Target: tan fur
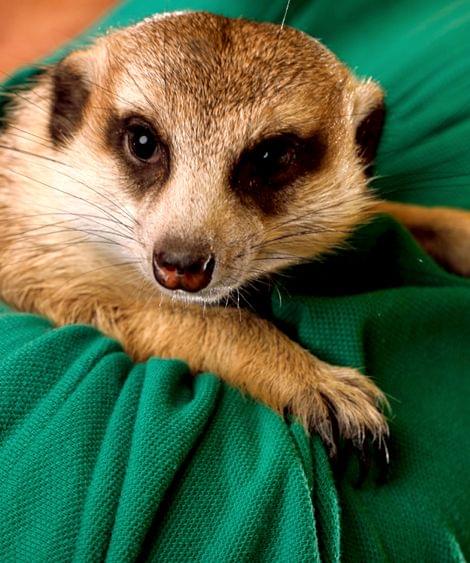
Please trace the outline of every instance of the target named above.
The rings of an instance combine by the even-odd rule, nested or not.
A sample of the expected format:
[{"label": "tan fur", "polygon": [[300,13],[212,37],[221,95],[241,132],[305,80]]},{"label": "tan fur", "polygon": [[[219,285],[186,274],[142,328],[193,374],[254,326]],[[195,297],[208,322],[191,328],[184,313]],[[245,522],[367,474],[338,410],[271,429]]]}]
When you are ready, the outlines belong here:
[{"label": "tan fur", "polygon": [[[334,249],[344,241],[352,229],[375,211],[355,143],[355,128],[380,99],[380,89],[371,81],[360,82],[323,45],[295,30],[196,13],[148,19],[136,26],[111,33],[83,51],[71,55],[67,63],[86,75],[91,91],[82,126],[65,147],[55,148],[49,140],[51,74],[47,72],[30,92],[19,94],[7,128],[0,136],[0,209],[3,231],[0,241],[0,292],[4,300],[19,309],[44,314],[57,324],[87,323],[118,339],[133,358],[141,361],[153,355],[180,358],[188,362],[194,372],[209,371],[280,412],[290,410],[305,426],[318,432],[334,451],[332,417],[336,418],[341,435],[360,444],[367,433],[379,441],[388,431],[381,409],[385,397],[368,378],[355,369],[331,366],[317,359],[265,321],[247,312],[206,304],[219,301],[231,291],[267,273]],[[228,160],[260,136],[286,129],[305,135],[321,130],[329,147],[322,168],[300,180],[279,199],[280,212],[270,215],[240,201],[227,187]],[[138,112],[157,120],[159,128],[171,141],[174,164],[169,180],[137,198],[105,141],[104,122],[111,113]],[[156,286],[150,265],[153,245],[170,232],[188,240],[207,239],[218,260],[212,284],[197,295],[174,295]]]},{"label": "tan fur", "polygon": [[378,212],[390,214],[405,225],[429,254],[451,271],[470,278],[470,212],[442,207],[427,208],[422,206],[392,202],[379,202],[376,208]]}]

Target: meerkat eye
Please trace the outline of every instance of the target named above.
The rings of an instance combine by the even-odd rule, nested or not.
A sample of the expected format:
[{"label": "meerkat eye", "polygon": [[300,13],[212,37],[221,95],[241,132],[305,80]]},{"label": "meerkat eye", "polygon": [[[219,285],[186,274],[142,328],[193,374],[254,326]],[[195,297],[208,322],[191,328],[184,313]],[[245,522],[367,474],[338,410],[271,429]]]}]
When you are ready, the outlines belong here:
[{"label": "meerkat eye", "polygon": [[245,168],[245,172],[249,174],[251,183],[260,183],[273,188],[282,186],[287,183],[298,158],[299,142],[295,136],[291,135],[282,135],[267,139],[261,142],[245,154],[240,163],[242,168]]},{"label": "meerkat eye", "polygon": [[132,121],[126,126],[124,138],[125,149],[131,157],[142,162],[155,162],[159,159],[161,150],[161,143],[157,135],[152,126],[144,122],[136,121]]},{"label": "meerkat eye", "polygon": [[264,188],[277,191],[290,184],[303,175],[317,167],[319,158],[324,150],[318,151],[319,145],[315,136],[305,140],[292,133],[286,133],[274,136],[261,141],[255,146],[244,151],[232,170],[231,181],[233,187],[242,191],[251,191]]},{"label": "meerkat eye", "polygon": [[274,175],[283,171],[296,160],[296,146],[293,140],[282,138],[272,139],[263,142],[255,148],[252,154],[253,163],[255,164],[259,172],[267,176]]}]

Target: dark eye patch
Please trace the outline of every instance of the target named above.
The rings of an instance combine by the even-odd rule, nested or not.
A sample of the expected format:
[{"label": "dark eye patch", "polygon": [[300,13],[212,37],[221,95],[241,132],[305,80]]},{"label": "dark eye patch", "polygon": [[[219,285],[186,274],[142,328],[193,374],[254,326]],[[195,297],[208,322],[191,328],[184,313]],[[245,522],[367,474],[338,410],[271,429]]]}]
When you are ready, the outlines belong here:
[{"label": "dark eye patch", "polygon": [[242,196],[256,202],[266,213],[272,213],[276,211],[276,202],[279,202],[281,193],[296,181],[320,168],[326,152],[326,146],[319,132],[307,138],[303,138],[291,133],[284,133],[269,137],[244,150],[234,165],[230,175],[230,184],[233,189]]},{"label": "dark eye patch", "polygon": [[118,161],[123,173],[127,178],[129,188],[137,195],[142,195],[151,187],[161,185],[167,181],[170,174],[170,150],[168,145],[159,134],[155,126],[142,116],[133,115],[123,118],[113,116],[109,119],[106,134],[106,141]]}]

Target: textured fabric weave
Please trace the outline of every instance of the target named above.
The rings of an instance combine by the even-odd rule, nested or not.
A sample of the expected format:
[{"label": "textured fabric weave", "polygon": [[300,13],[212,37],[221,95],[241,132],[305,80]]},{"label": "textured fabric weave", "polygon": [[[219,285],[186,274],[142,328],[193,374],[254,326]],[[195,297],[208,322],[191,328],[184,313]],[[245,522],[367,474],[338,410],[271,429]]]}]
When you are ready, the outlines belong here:
[{"label": "textured fabric weave", "polygon": [[[192,378],[183,362],[154,359],[135,366],[115,343],[89,327],[75,326],[56,329],[41,318],[0,309],[0,560],[20,562],[151,561],[401,561],[460,562],[470,556],[470,405],[470,282],[444,272],[427,257],[400,226],[384,217],[358,233],[350,250],[322,262],[297,268],[282,291],[282,304],[274,291],[271,308],[273,321],[324,360],[363,368],[389,394],[393,408],[390,481],[378,487],[372,476],[359,491],[352,484],[357,468],[352,460],[344,476],[335,483],[323,445],[315,438],[309,440],[298,426],[285,424],[278,416],[207,374]],[[469,75],[470,8],[467,1],[412,0],[405,2],[292,0],[287,22],[320,38],[360,74],[374,76],[387,88],[388,121],[378,160],[376,188],[391,198],[434,204],[450,204],[470,208],[470,130]],[[285,1],[256,2],[245,0],[130,1],[113,11],[97,29],[125,24],[162,9],[204,9],[229,15],[281,21]]]}]

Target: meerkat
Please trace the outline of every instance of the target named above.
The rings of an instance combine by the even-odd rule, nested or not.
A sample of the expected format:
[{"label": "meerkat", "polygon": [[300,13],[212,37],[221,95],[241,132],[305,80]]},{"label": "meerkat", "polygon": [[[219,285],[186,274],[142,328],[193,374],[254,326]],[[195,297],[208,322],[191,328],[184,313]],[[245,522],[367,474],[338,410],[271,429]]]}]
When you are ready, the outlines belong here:
[{"label": "meerkat", "polygon": [[[423,235],[433,221],[424,209],[377,202],[368,187],[368,169],[378,142],[383,114],[383,91],[374,81],[359,79],[326,48],[316,40],[293,28],[193,12],[155,16],[128,28],[114,30],[42,72],[30,90],[17,92],[0,136],[0,210],[3,228],[0,238],[0,292],[2,299],[17,309],[43,314],[57,325],[86,322],[119,341],[136,362],[154,356],[184,359],[194,373],[209,371],[278,412],[291,412],[309,431],[318,432],[333,454],[335,450],[334,432],[360,446],[367,437],[380,444],[388,432],[384,395],[369,377],[350,367],[329,365],[294,342],[272,325],[249,311],[224,306],[225,298],[251,281],[339,247],[355,227],[381,211],[390,211]],[[460,250],[448,254],[436,235],[427,246],[454,268],[469,273],[470,255]],[[429,210],[448,226],[458,227],[453,218],[446,220],[439,211]],[[467,228],[467,216],[462,212],[462,229]]]}]

